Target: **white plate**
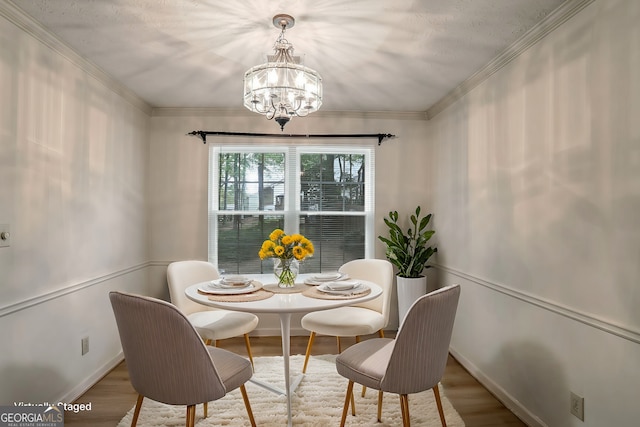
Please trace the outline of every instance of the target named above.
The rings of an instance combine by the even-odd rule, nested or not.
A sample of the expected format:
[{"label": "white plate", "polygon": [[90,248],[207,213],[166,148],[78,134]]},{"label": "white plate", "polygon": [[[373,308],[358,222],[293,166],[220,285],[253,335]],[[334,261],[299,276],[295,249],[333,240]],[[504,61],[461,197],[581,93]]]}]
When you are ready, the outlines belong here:
[{"label": "white plate", "polygon": [[367,285],[360,283],[348,289],[336,290],[338,289],[331,289],[327,283],[323,283],[316,288],[320,291],[328,294],[339,295],[350,295],[359,293],[367,289]]},{"label": "white plate", "polygon": [[243,287],[223,285],[212,283],[204,284],[198,287],[201,292],[211,294],[243,294],[253,292],[261,288],[251,283]]},{"label": "white plate", "polygon": [[[304,283],[308,285],[318,286],[318,285],[329,282],[349,279],[348,275],[344,273],[339,273],[339,275],[337,279],[336,278],[327,280],[328,279],[321,280],[316,277],[321,276],[321,274],[318,274],[305,279]],[[335,277],[335,273],[333,273],[334,275]]]},{"label": "white plate", "polygon": [[223,279],[217,279],[209,282],[210,286],[214,288],[235,289],[239,289],[244,288],[248,286],[252,283],[252,279],[245,282],[229,283],[227,282]]}]

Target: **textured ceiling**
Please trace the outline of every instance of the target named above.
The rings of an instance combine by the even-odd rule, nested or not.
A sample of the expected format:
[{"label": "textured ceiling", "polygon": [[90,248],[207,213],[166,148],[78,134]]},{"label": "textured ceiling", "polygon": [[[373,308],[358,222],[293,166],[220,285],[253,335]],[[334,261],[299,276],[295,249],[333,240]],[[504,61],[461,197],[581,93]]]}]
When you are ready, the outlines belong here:
[{"label": "textured ceiling", "polygon": [[272,23],[272,17],[280,12],[295,16],[296,23],[286,36],[306,65],[319,71],[324,81],[323,110],[344,111],[388,111],[409,112],[424,111],[477,71],[562,4],[564,0],[304,0],[282,1],[252,0],[243,1],[215,0],[14,0],[15,4],[81,55],[87,58],[154,107],[212,107],[234,109],[242,109],[242,77],[247,68],[265,62],[279,33]]}]

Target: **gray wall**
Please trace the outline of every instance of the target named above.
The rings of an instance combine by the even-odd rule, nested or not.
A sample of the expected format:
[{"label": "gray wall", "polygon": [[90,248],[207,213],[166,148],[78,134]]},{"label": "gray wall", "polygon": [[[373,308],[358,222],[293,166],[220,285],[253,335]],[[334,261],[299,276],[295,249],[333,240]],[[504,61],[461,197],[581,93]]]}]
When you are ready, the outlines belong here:
[{"label": "gray wall", "polygon": [[[111,288],[147,292],[148,273],[147,224],[148,107],[134,101],[115,85],[108,86],[100,72],[46,36],[39,27],[17,16],[14,23],[7,19],[14,11],[2,1],[0,8],[0,224],[10,224],[11,246],[0,249],[0,404],[7,405],[16,402],[55,402],[75,397],[121,359],[120,345],[107,295]],[[81,356],[81,339],[89,335],[90,352]]]},{"label": "gray wall", "polygon": [[[438,274],[442,284],[457,282],[463,286],[452,346],[454,353],[499,396],[523,406],[517,410],[534,425],[564,426],[637,426],[639,412],[635,392],[640,386],[640,171],[640,5],[637,1],[596,1],[532,47],[430,122],[428,136],[437,168],[432,173],[435,226],[439,233]],[[570,390],[585,397],[585,423],[569,414]]]}]

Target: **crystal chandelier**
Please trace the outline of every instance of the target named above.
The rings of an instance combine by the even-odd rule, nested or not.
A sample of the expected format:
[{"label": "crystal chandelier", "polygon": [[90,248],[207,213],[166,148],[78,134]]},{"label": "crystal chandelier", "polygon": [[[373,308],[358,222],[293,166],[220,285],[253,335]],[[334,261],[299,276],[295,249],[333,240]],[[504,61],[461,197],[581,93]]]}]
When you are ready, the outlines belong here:
[{"label": "crystal chandelier", "polygon": [[293,55],[293,46],[285,38],[285,29],[294,27],[295,19],[287,14],[280,14],[273,17],[273,25],[282,30],[274,45],[275,54],[268,56],[268,62],[251,68],[244,74],[244,106],[250,110],[265,115],[268,120],[274,119],[280,125],[282,130],[292,117],[296,116],[303,117],[318,110],[322,104],[322,79],[318,72],[300,64],[300,58]]}]

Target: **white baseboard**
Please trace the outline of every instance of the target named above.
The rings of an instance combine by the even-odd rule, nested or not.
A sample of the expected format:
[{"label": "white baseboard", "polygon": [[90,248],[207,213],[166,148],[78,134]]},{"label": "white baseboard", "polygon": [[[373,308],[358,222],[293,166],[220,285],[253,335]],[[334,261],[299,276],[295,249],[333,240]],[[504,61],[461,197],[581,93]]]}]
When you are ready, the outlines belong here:
[{"label": "white baseboard", "polygon": [[54,402],[72,403],[80,397],[121,362],[124,360],[124,356],[121,350],[116,356],[103,365],[90,376],[64,395]]},{"label": "white baseboard", "polygon": [[545,423],[523,406],[501,387],[483,373],[480,369],[467,359],[456,351],[454,348],[450,348],[450,353],[471,375],[496,397],[500,402],[517,416],[521,420],[530,427],[548,427]]}]

